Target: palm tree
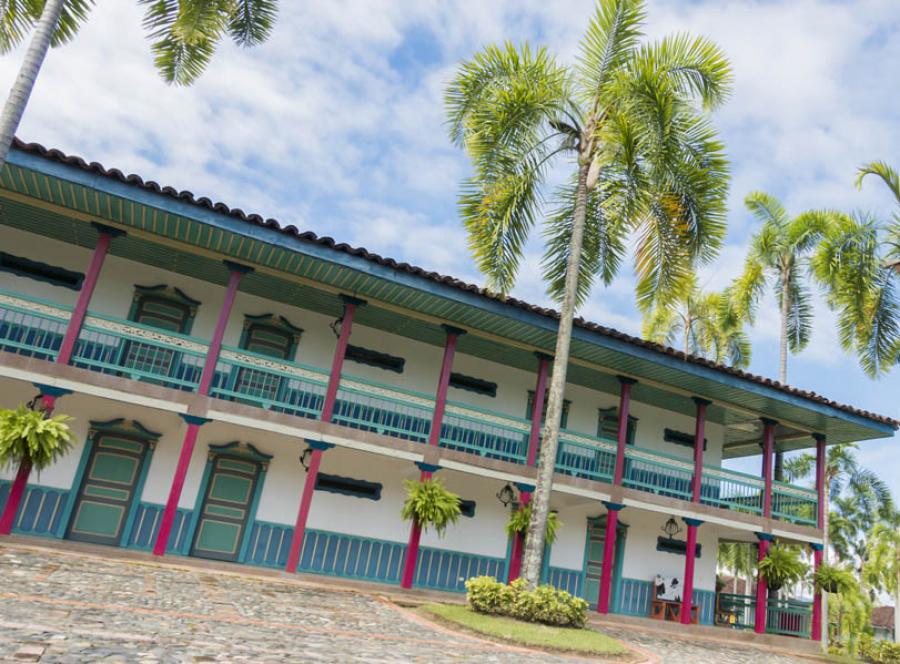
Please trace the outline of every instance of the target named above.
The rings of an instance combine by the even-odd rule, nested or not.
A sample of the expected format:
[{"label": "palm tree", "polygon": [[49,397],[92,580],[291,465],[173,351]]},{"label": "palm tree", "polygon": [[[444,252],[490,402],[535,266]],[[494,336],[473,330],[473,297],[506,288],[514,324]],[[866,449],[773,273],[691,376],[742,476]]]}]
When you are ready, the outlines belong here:
[{"label": "palm tree", "polygon": [[[729,64],[720,49],[706,39],[680,35],[641,45],[644,4],[642,0],[600,0],[586,30],[576,68],[562,66],[545,49],[508,43],[486,47],[461,66],[446,93],[451,139],[469,153],[475,173],[463,183],[459,206],[474,256],[490,287],[505,294],[513,287],[529,233],[546,211],[544,272],[550,294],[560,305],[558,332],[531,521],[527,532],[523,578],[533,587],[539,578],[575,309],[587,296],[596,277],[608,284],[615,276],[626,252],[626,234],[634,232],[638,304],[645,309],[684,286],[697,262],[713,259],[724,237],[727,166],[720,143],[703,112],[723,103],[731,78]],[[549,194],[547,180],[551,165],[572,169],[570,181]],[[548,211],[543,204],[547,197],[553,201]]]},{"label": "palm tree", "polygon": [[705,292],[697,286],[696,279],[691,279],[688,288],[672,297],[669,302],[660,302],[651,310],[644,312],[642,331],[644,338],[657,343],[675,346],[680,342],[683,353],[701,356],[719,363],[726,363],[730,366],[743,368],[749,365],[751,357],[751,347],[749,338],[743,328],[743,323],[727,307],[723,293]]},{"label": "palm tree", "polygon": [[[144,26],[152,40],[156,66],[166,83],[189,85],[200,75],[208,64],[218,43],[226,33],[240,46],[254,46],[266,40],[274,24],[278,0],[138,0],[146,9]],[[49,47],[62,45],[72,40],[92,7],[94,0],[6,0],[0,4],[0,53],[8,53],[23,41],[32,27],[34,31],[17,77],[0,116],[0,169],[4,166],[11,145]]]},{"label": "palm tree", "polygon": [[891,518],[875,525],[868,538],[868,552],[866,565],[864,571],[867,583],[876,589],[893,595],[894,601],[894,643],[900,643],[900,512],[894,512]]},{"label": "palm tree", "polygon": [[867,215],[840,215],[822,242],[813,260],[816,276],[827,288],[829,305],[838,312],[840,341],[846,350],[855,352],[864,371],[872,377],[885,373],[900,360],[900,299],[897,288],[900,275],[900,179],[896,171],[883,162],[871,162],[859,170],[856,182],[858,189],[867,175],[874,175],[882,180],[899,205],[890,222],[883,223]]},{"label": "palm tree", "polygon": [[[728,290],[735,310],[752,323],[758,303],[768,286],[773,286],[780,309],[780,346],[778,379],[783,384],[787,384],[787,369],[788,351],[798,353],[808,344],[812,327],[812,304],[808,281],[809,272],[806,264],[809,254],[829,227],[830,213],[808,210],[791,219],[777,198],[763,192],[752,192],[745,197],[745,205],[762,226],[751,239],[750,248],[743,271]],[[775,478],[781,481],[783,460],[781,451],[775,454]]]},{"label": "palm tree", "polygon": [[734,579],[734,592],[737,593],[737,580],[742,577],[745,581],[745,594],[751,594],[751,589],[756,571],[757,557],[754,545],[748,542],[719,542],[717,556],[718,567],[730,573]]}]

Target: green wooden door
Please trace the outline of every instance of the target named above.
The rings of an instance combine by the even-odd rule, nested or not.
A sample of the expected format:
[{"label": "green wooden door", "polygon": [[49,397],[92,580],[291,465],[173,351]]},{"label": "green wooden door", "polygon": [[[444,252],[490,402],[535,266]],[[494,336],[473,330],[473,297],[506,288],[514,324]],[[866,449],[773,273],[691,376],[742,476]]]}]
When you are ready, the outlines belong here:
[{"label": "green wooden door", "polygon": [[109,435],[103,435],[95,439],[73,510],[67,533],[69,539],[105,544],[118,545],[130,511],[148,447],[146,442]]},{"label": "green wooden door", "polygon": [[588,528],[585,561],[585,593],[584,597],[593,609],[596,606],[599,595],[605,537],[605,524],[597,519],[589,519]]},{"label": "green wooden door", "polygon": [[226,456],[216,456],[213,460],[206,492],[203,501],[191,552],[193,556],[230,561],[237,561],[243,535],[247,526],[254,494],[260,471],[260,463]]}]

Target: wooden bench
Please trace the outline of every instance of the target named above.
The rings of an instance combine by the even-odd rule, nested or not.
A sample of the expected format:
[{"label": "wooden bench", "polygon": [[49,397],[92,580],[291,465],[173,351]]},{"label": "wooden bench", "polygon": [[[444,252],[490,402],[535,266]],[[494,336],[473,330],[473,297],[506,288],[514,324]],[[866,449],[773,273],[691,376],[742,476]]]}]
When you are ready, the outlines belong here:
[{"label": "wooden bench", "polygon": [[[681,602],[679,601],[660,599],[652,599],[650,619],[680,622],[681,618]],[[698,625],[699,619],[699,606],[693,605],[691,608],[691,622]]]}]

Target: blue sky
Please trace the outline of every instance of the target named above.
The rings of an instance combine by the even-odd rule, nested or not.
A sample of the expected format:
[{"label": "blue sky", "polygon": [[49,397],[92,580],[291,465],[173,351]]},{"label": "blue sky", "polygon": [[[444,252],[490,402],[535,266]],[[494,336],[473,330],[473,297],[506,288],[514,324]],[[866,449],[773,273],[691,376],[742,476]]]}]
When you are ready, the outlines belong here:
[{"label": "blue sky", "polygon": [[[458,184],[467,171],[466,158],[449,144],[443,122],[442,93],[457,64],[484,44],[504,39],[546,45],[569,63],[592,10],[591,0],[416,0],[356,0],[283,4],[281,19],[270,42],[250,52],[224,45],[201,82],[189,89],[167,88],[154,73],[137,2],[101,2],[76,42],[51,52],[18,135],[115,167],[387,255],[479,283],[454,207]],[[739,271],[753,225],[741,202],[748,191],[761,188],[781,198],[791,213],[818,206],[868,210],[886,219],[893,208],[885,189],[871,181],[859,192],[852,185],[856,168],[865,161],[882,158],[900,168],[900,102],[895,64],[900,61],[900,4],[894,0],[829,1],[825,0],[656,0],[649,3],[648,35],[655,37],[678,31],[702,33],[717,41],[731,58],[735,75],[734,95],[715,118],[733,164],[728,238],[718,262],[702,271],[701,280],[708,288],[721,288]],[[878,382],[869,381],[838,345],[833,315],[819,301],[812,345],[789,362],[789,383],[871,410],[900,418],[900,368]],[[588,318],[636,334],[640,328],[628,268],[610,288],[596,290],[582,313]],[[753,334],[753,372],[776,376],[777,318],[773,300],[765,301]],[[884,477],[900,498],[900,440],[863,443],[860,458]],[[542,248],[534,242],[514,295],[533,302],[547,303],[535,268]],[[0,59],[0,86],[9,87],[21,59],[21,50]]]}]

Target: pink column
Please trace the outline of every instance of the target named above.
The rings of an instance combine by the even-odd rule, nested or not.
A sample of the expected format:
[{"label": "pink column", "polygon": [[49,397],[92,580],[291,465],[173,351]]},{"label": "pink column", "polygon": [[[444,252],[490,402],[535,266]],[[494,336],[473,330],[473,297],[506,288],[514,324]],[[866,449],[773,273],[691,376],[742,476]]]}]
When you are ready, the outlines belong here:
[{"label": "pink column", "polygon": [[617,438],[617,450],[613,482],[617,486],[621,485],[623,480],[627,439],[628,418],[629,414],[631,388],[638,381],[624,376],[619,376],[618,379],[621,385],[620,392],[619,416]]},{"label": "pink column", "polygon": [[601,614],[608,614],[612,583],[612,572],[614,564],[618,519],[618,513],[625,505],[604,501],[607,511],[607,518],[605,532],[600,584],[596,610]]},{"label": "pink column", "polygon": [[[305,530],[312,501],[323,452],[334,446],[326,443],[307,441],[312,451],[299,506],[285,570],[289,572],[295,572],[299,563],[305,536]],[[334,352],[333,359],[320,420],[327,422],[331,421],[337,394],[340,384],[342,369],[357,307],[367,303],[363,300],[345,295],[341,295],[344,304],[338,341]]]},{"label": "pink column", "polygon": [[312,450],[306,478],[304,484],[300,503],[285,569],[289,572],[296,572],[300,559],[305,531],[323,451],[331,448],[335,445],[319,441],[306,441]]},{"label": "pink column", "polygon": [[774,448],[774,436],[776,421],[766,418],[760,418],[764,425],[764,430],[762,472],[763,478],[765,483],[763,505],[763,516],[766,518],[771,518],[772,512],[772,498],[773,494],[772,477],[772,460]]},{"label": "pink column", "polygon": [[[526,465],[530,467],[535,466],[540,439],[540,434],[543,416],[543,406],[546,394],[546,387],[551,358],[543,353],[536,353],[539,362],[531,416],[531,428],[529,433]],[[520,575],[525,538],[524,533],[516,533],[513,539],[507,582],[517,579]],[[530,502],[532,491],[520,488],[520,509],[526,508]]]},{"label": "pink column", "polygon": [[[762,634],[766,632],[768,589],[764,575],[758,571],[757,576],[756,601],[755,614],[755,624],[754,629],[756,633]],[[759,540],[758,561],[760,561],[766,556],[772,536],[764,533],[756,533]]]},{"label": "pink column", "polygon": [[[447,394],[457,340],[466,331],[447,325],[443,325],[446,332],[446,341],[436,393],[435,405],[431,425],[428,444],[436,447],[439,443],[441,429]],[[412,522],[409,539],[405,554],[403,570],[401,580],[401,587],[407,589],[411,588],[414,579],[421,532],[419,524]],[[422,470],[420,482],[431,478],[431,472],[424,464],[420,464]]]},{"label": "pink column", "polygon": [[[825,527],[825,492],[826,436],[819,434],[814,434],[816,445],[816,486],[818,503],[817,508],[817,528],[822,531]],[[823,634],[823,599],[822,592],[817,590],[814,595],[811,636],[812,640],[821,641]],[[814,555],[814,569],[817,571],[824,561],[824,548],[822,544],[812,544]]]},{"label": "pink column", "polygon": [[[167,547],[179,500],[200,426],[209,420],[205,418],[188,415],[182,415],[188,426],[182,445],[176,469],[153,549],[153,555],[163,556]],[[208,394],[215,372],[215,368],[219,358],[225,330],[242,276],[253,269],[226,261],[230,274],[228,285],[205,360],[198,388],[198,394],[204,396]]]},{"label": "pink column", "polygon": [[699,519],[687,518],[683,519],[687,526],[687,536],[686,541],[684,581],[682,589],[682,601],[680,615],[682,625],[692,623],[693,611],[693,596],[695,563],[698,528],[703,522]]},{"label": "pink column", "polygon": [[121,231],[98,224],[93,224],[99,234],[88,270],[82,283],[78,298],[69,321],[60,349],[57,355],[56,362],[62,364],[69,364],[78,337],[80,332],[107,253],[113,238],[125,234]]}]

